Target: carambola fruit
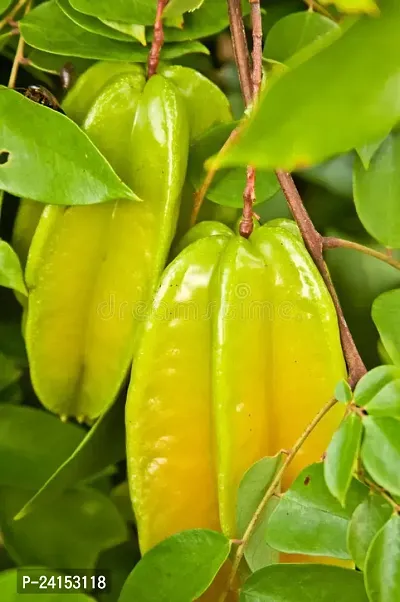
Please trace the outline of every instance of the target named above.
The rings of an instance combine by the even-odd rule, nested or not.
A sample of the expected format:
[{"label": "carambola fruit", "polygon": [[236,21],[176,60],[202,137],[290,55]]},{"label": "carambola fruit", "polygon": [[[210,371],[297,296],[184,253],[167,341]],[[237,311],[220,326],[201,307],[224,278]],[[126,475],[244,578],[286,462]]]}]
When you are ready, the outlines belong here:
[{"label": "carambola fruit", "polygon": [[[335,309],[320,275],[296,231],[282,225],[259,227],[247,241],[220,224],[200,224],[187,237],[189,244],[165,270],[133,366],[126,411],[127,453],[129,481],[142,553],[175,532],[194,527],[222,530],[229,538],[238,537],[235,513],[238,486],[246,470],[258,459],[291,447],[320,408],[333,396],[335,385],[346,374]],[[321,458],[344,411],[336,406],[315,430],[287,471],[283,485],[287,486],[303,467]]]}]

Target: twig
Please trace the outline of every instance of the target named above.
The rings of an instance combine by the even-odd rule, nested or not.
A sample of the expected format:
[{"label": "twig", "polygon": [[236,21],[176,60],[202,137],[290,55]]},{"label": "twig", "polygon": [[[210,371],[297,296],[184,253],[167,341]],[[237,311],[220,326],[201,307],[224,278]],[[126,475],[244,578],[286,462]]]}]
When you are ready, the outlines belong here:
[{"label": "twig", "polygon": [[253,99],[256,100],[260,92],[262,80],[262,20],[261,9],[259,0],[249,0],[251,7],[252,38],[253,39],[252,60],[253,64],[252,75],[253,95]]},{"label": "twig", "polygon": [[243,196],[243,209],[242,216],[239,227],[239,232],[242,237],[249,238],[254,228],[253,220],[253,207],[256,199],[255,192],[256,171],[253,167],[249,166],[246,172],[246,184]]},{"label": "twig", "polygon": [[154,34],[152,44],[149,55],[148,60],[148,78],[151,78],[156,72],[158,67],[160,56],[161,50],[164,43],[164,32],[162,20],[163,11],[167,5],[169,0],[158,0],[157,7],[156,17],[154,27]]},{"label": "twig", "polygon": [[243,21],[241,5],[241,0],[228,0],[228,9],[230,24],[232,43],[235,59],[238,69],[240,84],[244,101],[247,108],[252,103],[253,97],[253,93],[251,81],[251,75],[249,59],[249,53]]},{"label": "twig", "polygon": [[298,225],[306,246],[320,272],[334,303],[338,319],[342,346],[349,373],[349,383],[353,387],[367,371],[359,353],[347,324],[335,289],[329,274],[328,269],[323,257],[323,237],[318,233],[305,208],[296,186],[290,174],[281,170],[277,170],[276,174],[293,216]]},{"label": "twig", "polygon": [[12,10],[1,20],[0,21],[0,32],[4,27],[4,26],[13,22],[14,18],[27,1],[28,0],[19,0]]},{"label": "twig", "polygon": [[382,261],[395,268],[396,269],[400,270],[400,261],[397,261],[393,256],[370,248],[364,245],[351,241],[334,237],[323,237],[323,248],[328,249],[343,248],[352,249],[373,257]]},{"label": "twig", "polygon": [[[24,52],[25,42],[21,34],[20,35],[16,52],[13,62],[8,84],[8,88],[14,88],[16,83],[19,67],[24,61]],[[24,15],[26,15],[30,11],[32,0],[28,0],[25,8]],[[24,4],[25,0],[21,5]]]},{"label": "twig", "polygon": [[[232,41],[236,63],[238,67],[239,77],[242,93],[246,108],[250,107],[260,91],[262,72],[262,32],[260,0],[249,0],[251,4],[251,11],[253,38],[253,69],[250,71],[248,46],[244,27],[240,0],[228,0],[228,9]],[[252,166],[248,166],[246,173],[246,184],[243,195],[243,211],[238,233],[247,238],[250,236],[253,230],[253,206],[256,199],[255,185],[256,179],[256,171]]]},{"label": "twig", "polygon": [[274,495],[276,490],[279,486],[283,475],[285,471],[292,462],[303,445],[313,431],[324,417],[334,406],[338,401],[332,398],[320,411],[309,424],[301,436],[296,442],[286,457],[284,462],[271,483],[247,527],[245,532],[242,538],[242,542],[237,549],[234,561],[233,561],[228,590],[221,599],[221,602],[224,601],[229,591],[233,586],[236,574],[238,570],[241,561],[243,557],[245,548],[248,543],[256,525],[268,502]]}]

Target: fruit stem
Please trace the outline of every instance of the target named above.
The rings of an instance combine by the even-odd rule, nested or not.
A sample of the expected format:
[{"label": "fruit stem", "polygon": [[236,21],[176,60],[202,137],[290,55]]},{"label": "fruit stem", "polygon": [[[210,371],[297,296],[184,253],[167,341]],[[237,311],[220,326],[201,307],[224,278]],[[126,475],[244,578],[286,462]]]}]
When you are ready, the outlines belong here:
[{"label": "fruit stem", "polygon": [[169,0],[158,0],[157,6],[156,17],[154,25],[154,35],[148,59],[148,80],[157,72],[158,64],[159,66],[160,54],[165,40],[162,18],[164,9],[167,5]]}]

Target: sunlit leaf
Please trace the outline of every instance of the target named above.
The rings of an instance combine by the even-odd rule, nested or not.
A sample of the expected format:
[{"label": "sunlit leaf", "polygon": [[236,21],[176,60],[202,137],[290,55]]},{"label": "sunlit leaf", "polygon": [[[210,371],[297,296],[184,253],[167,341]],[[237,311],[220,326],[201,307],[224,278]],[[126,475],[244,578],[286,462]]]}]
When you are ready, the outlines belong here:
[{"label": "sunlit leaf", "polygon": [[400,132],[394,132],[389,135],[373,156],[367,170],[363,166],[360,159],[355,159],[354,172],[354,199],[358,214],[366,230],[377,240],[386,246],[395,248],[400,247],[400,216],[398,199],[400,194],[400,174],[398,168],[400,157]]},{"label": "sunlit leaf", "polygon": [[[16,290],[24,295],[27,295],[27,291],[25,285],[20,261],[16,253],[8,243],[0,239],[0,286],[1,286]],[[0,166],[0,179],[2,170]]]},{"label": "sunlit leaf", "polygon": [[365,582],[370,602],[398,602],[400,595],[400,516],[396,513],[381,529],[375,537],[368,552],[365,564]]},{"label": "sunlit leaf", "polygon": [[361,451],[361,457],[367,471],[377,483],[390,492],[395,495],[400,495],[400,421],[393,418],[376,418],[371,416],[367,416],[363,418],[365,434]]},{"label": "sunlit leaf", "polygon": [[132,37],[122,32],[108,26],[97,18],[87,15],[75,10],[70,4],[69,0],[56,0],[59,7],[68,18],[76,24],[89,32],[113,39],[131,42],[132,41]]},{"label": "sunlit leaf", "polygon": [[354,397],[356,403],[361,406],[364,406],[369,415],[376,416],[400,418],[400,367],[389,365],[376,367],[366,374],[359,382],[355,390]]},{"label": "sunlit leaf", "polygon": [[188,602],[196,599],[209,587],[218,571],[228,556],[230,549],[230,542],[221,533],[199,529],[186,531],[176,534],[165,540],[147,552],[133,570],[126,582],[120,595],[119,602],[132,602],[133,600],[143,602]]},{"label": "sunlit leaf", "polygon": [[203,4],[204,0],[169,0],[169,1],[164,11],[164,16],[168,18],[179,16],[184,14],[185,12],[192,11],[199,8]]},{"label": "sunlit leaf", "polygon": [[370,495],[356,508],[350,521],[348,533],[348,548],[357,567],[363,570],[366,556],[372,540],[381,528],[389,519],[392,513],[391,506],[379,494]]},{"label": "sunlit leaf", "polygon": [[387,0],[382,6],[380,18],[362,17],[349,26],[340,37],[316,54],[286,72],[268,87],[238,141],[220,162],[221,166],[251,163],[257,167],[268,169],[277,167],[289,170],[318,163],[328,157],[374,141],[388,132],[400,118],[400,108],[397,98],[400,76],[400,48],[398,42],[398,33],[400,25],[400,4],[394,0]]},{"label": "sunlit leaf", "polygon": [[400,365],[400,289],[396,289],[385,293],[379,296],[374,302],[372,308],[372,318],[378,330],[383,343],[392,360],[398,365]]},{"label": "sunlit leaf", "polygon": [[348,403],[352,400],[353,396],[353,394],[350,386],[346,380],[342,380],[336,385],[335,390],[335,398],[339,401],[343,403]]},{"label": "sunlit leaf", "polygon": [[321,5],[325,5],[334,4],[338,10],[343,12],[354,13],[361,13],[363,12],[371,14],[378,14],[379,10],[375,1],[376,0],[320,0]]},{"label": "sunlit leaf", "polygon": [[0,110],[4,125],[0,134],[0,143],[5,161],[0,167],[0,186],[12,194],[47,203],[66,205],[81,205],[97,203],[120,198],[137,199],[136,195],[120,180],[107,162],[85,134],[71,121],[61,114],[41,105],[34,103],[15,91],[5,88],[0,88]]},{"label": "sunlit leaf", "polygon": [[364,587],[362,574],[355,571],[333,566],[302,564],[282,564],[269,566],[256,572],[246,581],[240,596],[240,602],[337,602],[369,602]]},{"label": "sunlit leaf", "polygon": [[137,40],[144,46],[147,44],[145,32],[145,25],[140,25],[130,24],[119,21],[105,20],[102,20],[102,22],[109,27],[116,30],[121,32]]},{"label": "sunlit leaf", "polygon": [[280,20],[271,28],[266,39],[263,53],[265,58],[274,60],[283,63],[294,54],[312,42],[334,29],[339,29],[339,26],[332,20],[316,12],[302,11],[303,12],[293,13]]},{"label": "sunlit leaf", "polygon": [[362,423],[360,418],[354,413],[350,413],[344,420],[334,435],[329,445],[324,463],[324,472],[326,484],[334,497],[344,506],[348,490],[351,484],[353,473],[358,456],[361,441],[362,429]]},{"label": "sunlit leaf", "polygon": [[[243,536],[251,520],[282,462],[282,453],[276,456],[263,458],[256,463],[246,472],[241,481],[238,493],[237,510],[237,526],[239,537]],[[254,571],[279,560],[279,554],[266,544],[266,539],[267,523],[272,512],[275,508],[278,502],[277,498],[273,498],[264,509],[260,517],[249,541],[245,549],[245,557],[250,569]]]},{"label": "sunlit leaf", "polygon": [[[90,32],[77,25],[65,15],[54,0],[50,0],[38,6],[25,17],[20,23],[21,33],[27,43],[37,49],[51,53],[84,58],[101,59],[113,61],[147,62],[148,50],[138,43],[110,39]],[[208,53],[208,49],[198,41],[188,42],[178,44],[164,44],[161,57],[168,60],[190,53]]]},{"label": "sunlit leaf", "polygon": [[363,166],[365,170],[367,170],[374,155],[379,148],[387,137],[388,136],[384,135],[380,139],[376,141],[362,146],[356,149],[357,153],[361,160]]},{"label": "sunlit leaf", "polygon": [[347,548],[346,537],[349,518],[354,510],[367,495],[368,490],[357,481],[353,480],[348,492],[344,509],[329,491],[325,482],[323,464],[313,464],[302,471],[290,489],[282,496],[279,504],[273,513],[268,524],[267,535],[267,542],[274,548],[282,552],[326,556],[345,559],[350,558]]},{"label": "sunlit leaf", "polygon": [[155,20],[157,3],[146,0],[114,0],[111,2],[108,0],[96,0],[95,4],[93,0],[70,0],[71,5],[78,11],[100,18],[105,19],[117,20],[144,25],[152,25]]}]

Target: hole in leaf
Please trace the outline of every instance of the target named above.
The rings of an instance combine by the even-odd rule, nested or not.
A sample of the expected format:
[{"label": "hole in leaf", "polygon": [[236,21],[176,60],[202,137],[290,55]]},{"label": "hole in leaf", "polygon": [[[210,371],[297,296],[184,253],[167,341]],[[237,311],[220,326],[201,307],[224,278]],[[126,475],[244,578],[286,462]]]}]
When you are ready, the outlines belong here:
[{"label": "hole in leaf", "polygon": [[3,165],[7,163],[9,159],[10,153],[7,151],[1,151],[0,154],[0,165]]}]

